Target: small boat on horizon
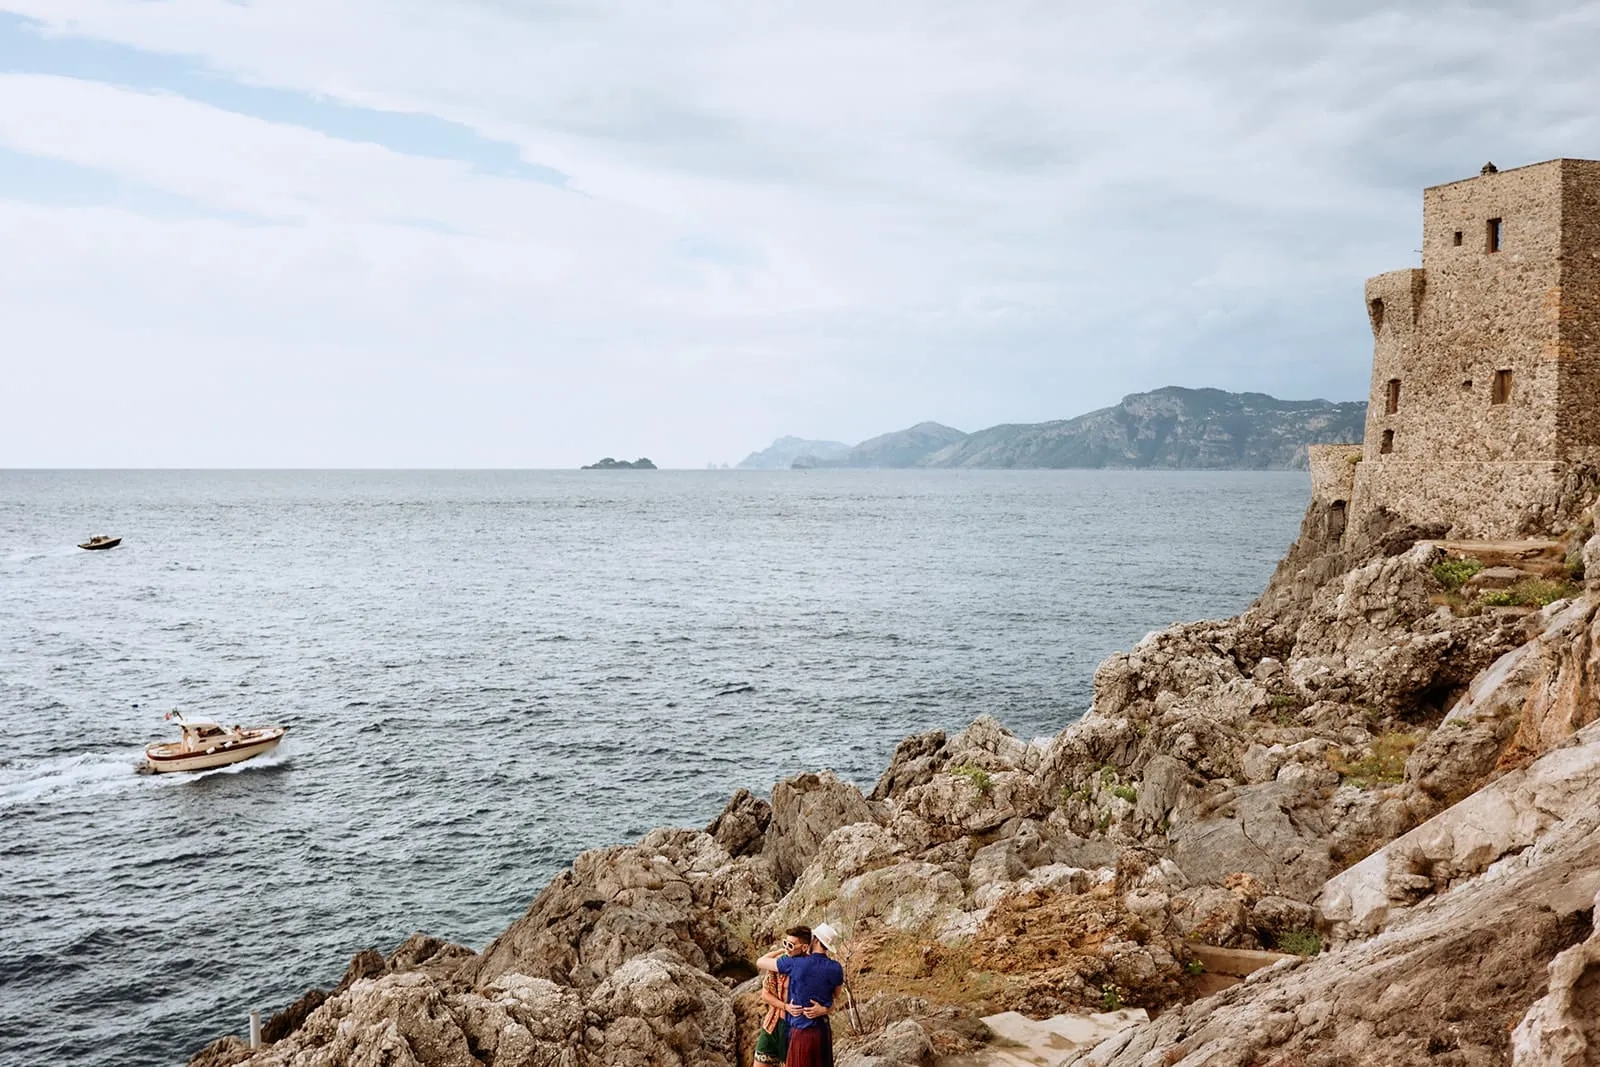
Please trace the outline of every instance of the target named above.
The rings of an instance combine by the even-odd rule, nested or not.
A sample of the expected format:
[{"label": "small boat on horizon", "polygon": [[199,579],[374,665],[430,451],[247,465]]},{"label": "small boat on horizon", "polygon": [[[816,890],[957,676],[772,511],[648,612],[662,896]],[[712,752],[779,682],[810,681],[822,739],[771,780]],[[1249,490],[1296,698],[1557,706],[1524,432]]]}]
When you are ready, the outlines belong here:
[{"label": "small boat on horizon", "polygon": [[140,773],[160,773],[207,770],[247,760],[276,749],[288,731],[288,727],[245,728],[238,725],[227,727],[211,719],[185,718],[180,712],[171,711],[164,718],[178,724],[182,732],[179,741],[153,743],[145,747],[145,758],[135,766]]},{"label": "small boat on horizon", "polygon": [[104,535],[94,535],[88,541],[78,544],[79,549],[92,550],[101,550],[114,548],[121,543],[121,537],[108,537]]}]

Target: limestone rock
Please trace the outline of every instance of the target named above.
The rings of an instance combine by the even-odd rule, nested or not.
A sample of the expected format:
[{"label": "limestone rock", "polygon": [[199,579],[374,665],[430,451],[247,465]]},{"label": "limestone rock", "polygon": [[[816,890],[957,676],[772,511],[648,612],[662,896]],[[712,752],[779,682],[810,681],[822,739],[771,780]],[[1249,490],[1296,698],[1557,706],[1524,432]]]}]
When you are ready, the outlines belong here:
[{"label": "limestone rock", "polygon": [[671,949],[693,966],[710,972],[747,957],[753,946],[723,919],[726,914],[756,914],[774,902],[773,873],[766,860],[756,856],[733,860],[709,834],[688,830],[658,830],[636,844],[586,852],[548,885],[525,914],[459,971],[462,980],[481,986],[504,974],[518,973],[590,989],[631,958],[658,949]]},{"label": "limestone rock", "polygon": [[236,1035],[227,1035],[212,1042],[205,1046],[188,1061],[188,1067],[236,1067],[236,1065],[249,1062],[255,1054],[246,1041]]},{"label": "limestone rock", "polygon": [[772,791],[772,817],[763,852],[771,862],[782,888],[786,890],[816,854],[823,840],[834,830],[842,826],[875,821],[865,799],[856,787],[842,781],[830,772],[804,774],[779,782]]},{"label": "limestone rock", "polygon": [[1304,961],[1288,960],[1252,975],[1245,983],[1160,1016],[1145,1027],[1120,1033],[1087,1052],[1065,1060],[1076,1067],[1166,1067],[1259,1063],[1292,1063],[1315,1067],[1422,1067],[1440,1064],[1487,1065],[1505,1063],[1511,1030],[1546,989],[1548,961],[1590,935],[1590,913],[1600,878],[1600,813],[1587,806],[1493,876],[1476,878],[1398,918],[1382,936]]},{"label": "limestone rock", "polygon": [[[1549,966],[1549,992],[1533,1004],[1514,1030],[1511,1041],[1512,1067],[1585,1067],[1600,1060],[1600,932],[1596,932],[1583,942],[1558,954]],[[1600,916],[1600,898],[1596,898],[1593,916]]]},{"label": "limestone rock", "polygon": [[898,743],[889,765],[880,776],[870,796],[872,800],[879,801],[899,796],[916,785],[924,784],[948,762],[948,753],[944,751],[946,735],[942,729],[905,737]]},{"label": "limestone rock", "polygon": [[252,1067],[406,1067],[480,1067],[468,1037],[436,982],[424,974],[413,972],[357,981],[313,1012],[302,1027],[287,1040],[267,1048],[247,1061]]},{"label": "limestone rock", "polygon": [[668,952],[635,957],[617,969],[591,994],[586,1009],[591,1035],[597,1027],[602,1037],[587,1040],[590,1062],[611,1067],[737,1067],[738,1037],[731,995],[726,988],[706,974],[688,966]]},{"label": "limestone rock", "polygon": [[765,833],[771,821],[772,809],[769,803],[756,797],[745,789],[740,789],[729,800],[722,811],[706,830],[729,855],[734,858],[761,852]]},{"label": "limestone rock", "polygon": [[1037,776],[1024,771],[986,771],[979,768],[971,775],[948,771],[935,775],[930,781],[909,790],[902,799],[905,808],[932,828],[936,838],[947,840],[956,834],[979,834],[998,829],[1010,820],[1030,818],[1046,811],[1045,787]]},{"label": "limestone rock", "polygon": [[1582,730],[1567,746],[1547,754],[1523,770],[1512,771],[1327,881],[1316,901],[1323,919],[1339,938],[1369,935],[1385,928],[1397,912],[1430,895],[1480,873],[1501,858],[1537,843],[1554,827],[1593,804],[1593,798],[1600,794],[1600,723]]},{"label": "limestone rock", "polygon": [[934,1062],[934,1049],[927,1033],[916,1020],[902,1019],[891,1024],[883,1031],[864,1042],[856,1049],[839,1059],[839,1067],[927,1067]]},{"label": "limestone rock", "polygon": [[1271,891],[1286,896],[1310,900],[1332,871],[1327,839],[1330,830],[1326,806],[1334,791],[1326,780],[1303,783],[1292,780],[1275,780],[1264,784],[1227,788],[1193,819],[1172,831],[1172,858],[1192,880],[1219,886],[1230,873],[1247,872],[1259,878]]}]

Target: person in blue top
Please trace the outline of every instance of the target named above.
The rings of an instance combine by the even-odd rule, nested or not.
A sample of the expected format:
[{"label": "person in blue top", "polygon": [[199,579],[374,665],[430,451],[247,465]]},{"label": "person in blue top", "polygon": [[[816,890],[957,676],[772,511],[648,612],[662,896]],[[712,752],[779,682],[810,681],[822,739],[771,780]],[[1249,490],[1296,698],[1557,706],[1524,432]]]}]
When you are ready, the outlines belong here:
[{"label": "person in blue top", "polygon": [[822,1021],[828,1015],[844,981],[843,970],[839,963],[824,955],[811,953],[812,932],[809,927],[797,926],[786,931],[783,949],[760,957],[755,963],[759,970],[780,973],[788,978],[789,1040],[787,1054],[787,1067],[825,1067],[828,1032]]}]

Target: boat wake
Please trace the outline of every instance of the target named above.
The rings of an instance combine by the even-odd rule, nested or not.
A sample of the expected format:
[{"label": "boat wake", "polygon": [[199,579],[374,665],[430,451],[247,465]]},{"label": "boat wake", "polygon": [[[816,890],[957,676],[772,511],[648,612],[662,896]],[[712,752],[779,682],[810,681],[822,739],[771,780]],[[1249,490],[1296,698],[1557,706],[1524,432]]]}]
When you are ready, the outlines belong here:
[{"label": "boat wake", "polygon": [[0,810],[21,806],[53,802],[79,797],[111,793],[134,788],[171,788],[221,775],[280,769],[288,765],[293,754],[283,748],[239,763],[197,772],[184,772],[158,775],[136,774],[136,767],[143,755],[142,747],[33,760],[20,760],[0,765]]},{"label": "boat wake", "polygon": [[126,786],[132,775],[133,764],[143,753],[136,747],[109,752],[104,751],[36,760],[20,760],[0,766],[0,809],[35,803],[57,798],[109,792]]}]

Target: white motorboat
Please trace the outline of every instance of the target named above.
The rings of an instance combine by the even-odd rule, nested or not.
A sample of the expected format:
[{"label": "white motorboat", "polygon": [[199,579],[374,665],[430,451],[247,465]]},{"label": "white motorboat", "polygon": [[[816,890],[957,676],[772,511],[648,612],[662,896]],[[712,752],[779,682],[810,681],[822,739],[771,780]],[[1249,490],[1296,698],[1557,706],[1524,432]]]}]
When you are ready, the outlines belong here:
[{"label": "white motorboat", "polygon": [[164,717],[180,726],[181,736],[178,741],[153,743],[145,747],[145,757],[136,767],[143,773],[191,772],[211,769],[251,759],[276,749],[288,731],[288,727],[245,728],[237,725],[229,727],[210,719],[188,718],[175,710]]}]

